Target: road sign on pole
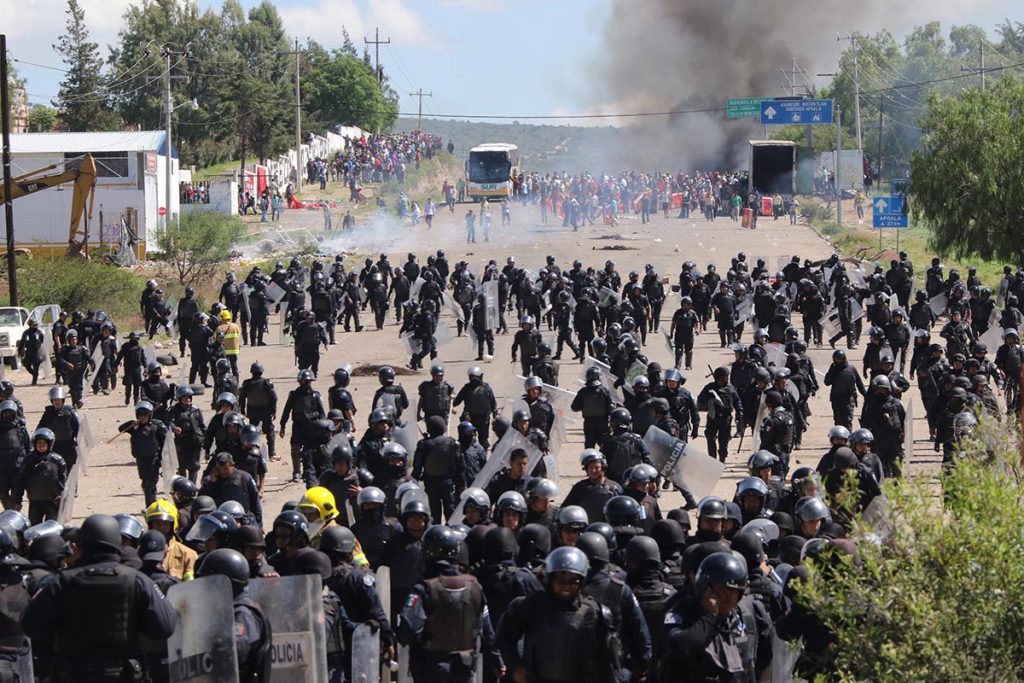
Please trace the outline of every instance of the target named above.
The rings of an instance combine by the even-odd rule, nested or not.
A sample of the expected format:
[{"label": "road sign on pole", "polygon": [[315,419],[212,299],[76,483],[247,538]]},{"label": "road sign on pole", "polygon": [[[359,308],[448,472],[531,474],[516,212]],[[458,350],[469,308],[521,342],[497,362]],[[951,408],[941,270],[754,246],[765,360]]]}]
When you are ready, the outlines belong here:
[{"label": "road sign on pole", "polygon": [[873,228],[908,228],[908,217],[903,213],[902,208],[903,201],[901,196],[884,196],[876,198],[873,202]]},{"label": "road sign on pole", "polygon": [[771,101],[771,98],[729,98],[727,101],[727,118],[731,119],[746,118],[758,118],[761,113],[761,104],[765,101]]},{"label": "road sign on pole", "polygon": [[761,104],[761,123],[765,125],[814,124],[833,124],[833,100],[826,100],[764,100]]}]

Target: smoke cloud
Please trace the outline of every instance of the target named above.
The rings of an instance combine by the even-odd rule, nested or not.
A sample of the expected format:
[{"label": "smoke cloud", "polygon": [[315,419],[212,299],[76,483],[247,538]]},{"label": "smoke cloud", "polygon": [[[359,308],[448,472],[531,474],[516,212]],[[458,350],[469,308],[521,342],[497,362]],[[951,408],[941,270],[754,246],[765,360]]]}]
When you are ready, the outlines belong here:
[{"label": "smoke cloud", "polygon": [[[834,0],[642,0],[615,0],[604,34],[603,48],[597,59],[594,83],[606,111],[636,111],[654,105],[666,111],[725,107],[727,98],[777,96],[790,93],[779,86],[786,81],[779,68],[790,69],[794,57],[813,79],[815,72],[834,70],[839,56],[849,42],[837,44],[837,34],[855,31],[875,33],[885,27],[895,33],[923,20],[947,18],[947,1],[893,3],[874,0],[841,3]],[[650,169],[739,168],[746,164],[746,140],[763,137],[763,128],[752,119],[727,120],[724,111],[657,117],[624,127],[628,143],[611,152],[611,166]]]}]

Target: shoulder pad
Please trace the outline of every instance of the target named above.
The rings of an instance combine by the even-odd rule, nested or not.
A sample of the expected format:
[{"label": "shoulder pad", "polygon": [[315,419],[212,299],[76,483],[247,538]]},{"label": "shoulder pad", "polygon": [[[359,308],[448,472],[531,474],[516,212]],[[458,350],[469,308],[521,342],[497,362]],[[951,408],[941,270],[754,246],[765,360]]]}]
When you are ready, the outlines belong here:
[{"label": "shoulder pad", "polygon": [[369,572],[365,572],[362,578],[362,583],[367,587],[372,589],[375,585],[375,575]]},{"label": "shoulder pad", "polygon": [[62,466],[66,464],[65,461],[61,455],[57,453],[51,451],[51,452],[47,454],[48,459]]},{"label": "shoulder pad", "polygon": [[321,396],[319,392],[317,391],[313,391],[312,394],[315,397],[319,399]]}]

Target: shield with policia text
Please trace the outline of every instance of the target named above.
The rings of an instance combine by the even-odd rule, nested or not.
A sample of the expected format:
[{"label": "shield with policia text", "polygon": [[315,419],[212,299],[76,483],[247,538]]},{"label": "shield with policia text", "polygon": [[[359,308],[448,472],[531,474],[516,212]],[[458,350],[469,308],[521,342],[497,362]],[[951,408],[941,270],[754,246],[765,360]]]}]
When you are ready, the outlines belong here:
[{"label": "shield with policia text", "polygon": [[300,575],[283,577],[251,579],[247,589],[251,599],[260,606],[272,626],[271,670],[270,683],[319,683],[327,680],[325,616],[322,599],[322,580],[319,575]]},{"label": "shield with policia text", "polygon": [[710,457],[691,444],[674,437],[652,424],[644,436],[644,441],[650,452],[653,464],[660,474],[682,489],[687,490],[697,499],[712,493],[724,470],[724,463]]},{"label": "shield with policia text", "polygon": [[173,683],[237,683],[239,677],[236,654],[233,597],[230,581],[225,575],[213,575],[174,585],[168,591],[167,600],[177,610],[178,618],[175,629],[167,642],[169,680]]}]

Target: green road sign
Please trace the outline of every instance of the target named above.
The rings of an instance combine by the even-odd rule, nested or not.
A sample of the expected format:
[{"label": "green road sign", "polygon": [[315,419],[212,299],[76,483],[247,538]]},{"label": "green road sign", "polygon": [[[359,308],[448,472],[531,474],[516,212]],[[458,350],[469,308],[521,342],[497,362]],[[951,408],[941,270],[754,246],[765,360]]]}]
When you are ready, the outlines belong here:
[{"label": "green road sign", "polygon": [[770,100],[773,98],[729,98],[727,101],[727,118],[733,119],[738,118],[761,118],[761,103],[766,100]]}]

